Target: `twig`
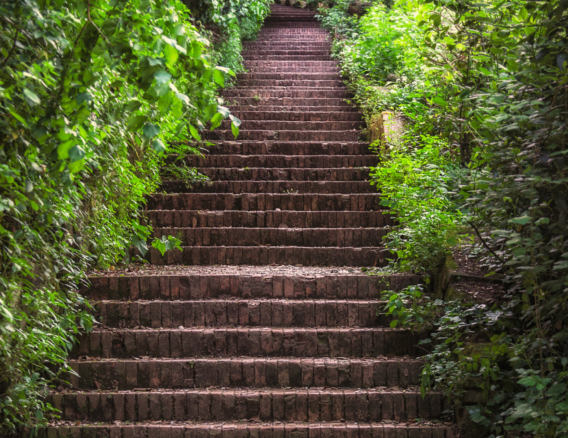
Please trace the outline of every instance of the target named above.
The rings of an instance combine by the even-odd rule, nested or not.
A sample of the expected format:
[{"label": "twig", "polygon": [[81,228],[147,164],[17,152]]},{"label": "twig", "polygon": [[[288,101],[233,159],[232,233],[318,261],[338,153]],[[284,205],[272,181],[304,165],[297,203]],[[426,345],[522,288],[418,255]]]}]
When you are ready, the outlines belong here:
[{"label": "twig", "polygon": [[485,248],[489,251],[503,264],[505,263],[503,259],[496,254],[486,243],[480,234],[477,228],[473,223],[468,221],[468,222],[473,228],[476,233],[476,234],[481,241]]},{"label": "twig", "polygon": [[14,38],[13,44],[11,49],[7,56],[0,67],[1,68],[3,68],[6,63],[11,56],[15,48],[17,40],[17,38],[19,34],[19,29],[16,29],[16,32]]}]

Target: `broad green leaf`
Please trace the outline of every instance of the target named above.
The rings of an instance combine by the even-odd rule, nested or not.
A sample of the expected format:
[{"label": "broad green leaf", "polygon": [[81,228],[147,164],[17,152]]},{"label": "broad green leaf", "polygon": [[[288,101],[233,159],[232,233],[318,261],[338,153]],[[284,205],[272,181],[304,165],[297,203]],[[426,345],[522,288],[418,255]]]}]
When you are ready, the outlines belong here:
[{"label": "broad green leaf", "polygon": [[154,73],[154,79],[155,77],[157,83],[160,84],[164,84],[170,81],[171,77],[172,77],[171,74],[163,70],[158,71]]},{"label": "broad green leaf", "polygon": [[137,99],[131,99],[125,108],[126,111],[131,112],[138,110],[142,105],[142,103]]},{"label": "broad green leaf", "polygon": [[69,158],[69,151],[77,142],[75,138],[73,138],[69,140],[60,144],[57,149],[58,157],[59,160],[64,160],[68,158]]},{"label": "broad green leaf", "polygon": [[152,144],[153,149],[160,154],[166,151],[166,148],[162,141],[158,138],[153,141]]},{"label": "broad green leaf", "polygon": [[33,107],[39,105],[41,102],[40,98],[38,97],[36,93],[27,88],[23,88],[23,93],[29,105]]},{"label": "broad green leaf", "polygon": [[189,129],[192,136],[196,141],[201,141],[201,136],[200,136],[198,131],[193,125],[189,125]]},{"label": "broad green leaf", "polygon": [[213,73],[213,77],[215,82],[222,87],[224,87],[224,75],[221,71],[217,70],[214,70]]},{"label": "broad green leaf", "polygon": [[147,116],[133,116],[128,120],[127,124],[127,128],[130,132],[134,132],[141,128],[146,121],[147,120]]},{"label": "broad green leaf", "polygon": [[154,124],[146,124],[143,129],[143,133],[145,138],[150,139],[156,136],[160,133],[160,128],[158,125]]},{"label": "broad green leaf", "polygon": [[238,137],[239,133],[239,127],[233,123],[231,123],[231,129],[235,139]]},{"label": "broad green leaf", "polygon": [[218,113],[216,113],[211,120],[211,130],[215,129],[216,127],[220,126],[221,122],[222,122],[223,118],[222,114]]},{"label": "broad green leaf", "polygon": [[434,97],[433,100],[434,103],[441,106],[446,106],[447,104],[447,102],[443,99],[440,97]]},{"label": "broad green leaf", "polygon": [[86,152],[78,145],[75,146],[68,150],[68,152],[71,163],[72,162],[78,161],[82,159],[86,156]]}]

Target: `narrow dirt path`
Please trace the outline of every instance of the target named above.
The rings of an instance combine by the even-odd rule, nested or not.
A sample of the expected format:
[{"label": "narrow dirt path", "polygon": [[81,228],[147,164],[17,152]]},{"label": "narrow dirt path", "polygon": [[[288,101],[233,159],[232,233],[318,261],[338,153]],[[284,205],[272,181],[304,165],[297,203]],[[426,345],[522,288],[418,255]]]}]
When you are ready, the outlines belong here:
[{"label": "narrow dirt path", "polygon": [[337,64],[330,58],[329,35],[318,24],[311,12],[275,5],[257,41],[248,43],[245,57],[248,73],[240,75],[237,88],[224,92],[235,114],[244,121],[238,141],[232,141],[229,126],[211,135],[218,143],[205,158],[186,158],[214,181],[188,189],[181,180],[165,183],[166,194],[151,197],[148,214],[158,235],[183,233],[184,251],[165,255],[152,252],[153,269],[106,274],[92,279],[92,288],[83,292],[94,302],[101,325],[83,339],[71,363],[80,376],[71,378],[72,387],[51,393],[50,400],[63,414],[46,432],[49,437],[194,438],[209,436],[228,438],[454,438],[452,427],[436,422],[445,407],[441,394],[431,393],[423,400],[418,391],[420,369],[418,335],[388,327],[389,320],[378,314],[380,289],[400,289],[419,280],[416,276],[368,277],[349,267],[372,266],[385,263],[380,244],[388,219],[379,209],[377,195],[365,179],[376,158],[359,139],[361,115],[343,101],[350,96],[339,77]]}]

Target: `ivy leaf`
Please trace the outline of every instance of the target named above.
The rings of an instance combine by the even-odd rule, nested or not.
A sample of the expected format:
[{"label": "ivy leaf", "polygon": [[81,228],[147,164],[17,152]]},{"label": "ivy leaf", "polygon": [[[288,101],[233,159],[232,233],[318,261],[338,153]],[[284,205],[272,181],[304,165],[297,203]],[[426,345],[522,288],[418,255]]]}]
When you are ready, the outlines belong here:
[{"label": "ivy leaf", "polygon": [[233,123],[231,123],[231,130],[235,139],[238,137],[239,133],[239,127]]},{"label": "ivy leaf", "polygon": [[520,379],[517,383],[519,383],[518,384],[529,387],[535,386],[537,383],[537,381],[531,376]]},{"label": "ivy leaf", "polygon": [[135,99],[131,99],[127,105],[126,104],[125,110],[129,112],[132,112],[137,110],[141,107],[142,103],[139,100]]},{"label": "ivy leaf", "polygon": [[217,113],[212,117],[211,122],[211,130],[215,129],[216,127],[220,126],[221,122],[223,119],[223,117],[221,113]]},{"label": "ivy leaf", "polygon": [[201,137],[199,134],[197,129],[192,125],[190,125],[189,128],[191,134],[194,139],[198,141],[201,141]]}]

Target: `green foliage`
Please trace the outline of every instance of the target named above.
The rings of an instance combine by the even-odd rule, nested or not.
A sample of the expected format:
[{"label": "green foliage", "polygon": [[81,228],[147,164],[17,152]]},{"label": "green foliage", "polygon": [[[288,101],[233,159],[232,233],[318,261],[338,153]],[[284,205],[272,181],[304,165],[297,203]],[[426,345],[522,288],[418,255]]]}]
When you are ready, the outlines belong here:
[{"label": "green foliage", "polygon": [[[470,407],[475,420],[490,425],[495,436],[529,433],[538,436],[565,436],[568,400],[559,391],[565,387],[568,338],[565,322],[568,291],[568,231],[566,136],[568,91],[567,58],[568,3],[561,0],[527,0],[472,2],[468,0],[400,1],[389,10],[377,4],[359,20],[347,16],[344,4],[321,12],[323,22],[340,37],[334,41],[334,53],[338,56],[355,100],[370,121],[371,116],[387,109],[395,110],[424,138],[439,138],[448,162],[441,166],[435,153],[413,166],[418,178],[397,180],[391,174],[407,175],[408,161],[416,161],[411,150],[408,157],[396,153],[379,165],[374,177],[397,215],[402,213],[401,222],[387,238],[387,245],[395,241],[401,269],[418,269],[426,260],[428,244],[445,249],[446,222],[442,220],[439,234],[426,209],[416,209],[426,201],[427,186],[442,191],[442,213],[456,216],[475,233],[482,262],[493,272],[504,273],[509,289],[502,311],[494,312],[482,307],[450,307],[443,314],[435,313],[440,320],[439,332],[447,333],[438,355],[428,356],[432,384],[451,393],[471,378],[480,379],[489,398],[484,406]],[[455,356],[455,348],[475,333],[484,337],[488,350],[478,355]],[[415,135],[414,148],[430,149],[428,142]],[[497,320],[490,325],[491,335],[482,327],[493,315]],[[440,253],[434,250],[428,268],[435,266]],[[431,171],[430,163],[440,170],[440,176]],[[403,189],[397,189],[395,181],[403,182]],[[405,217],[407,211],[418,213]]]},{"label": "green foliage", "polygon": [[[105,268],[127,260],[132,245],[145,253],[152,228],[140,224],[145,196],[159,188],[161,168],[167,153],[182,154],[196,152],[191,142],[200,140],[200,131],[218,126],[223,118],[230,117],[235,136],[240,122],[217,102],[217,92],[233,71],[215,64],[219,56],[207,40],[192,24],[188,9],[178,0],[88,1],[17,0],[0,4],[0,20],[3,29],[0,35],[0,142],[0,371],[0,434],[4,437],[22,425],[43,424],[50,409],[40,400],[48,387],[59,384],[62,373],[69,371],[66,360],[77,332],[90,329],[93,323],[88,305],[77,292],[87,270],[95,266]],[[177,172],[166,166],[163,175],[172,174],[194,180],[202,178],[191,169]],[[178,248],[181,243],[173,237],[152,243],[160,250]]]},{"label": "green foliage", "polygon": [[184,0],[193,13],[193,16],[203,24],[205,28],[212,31],[217,63],[226,66],[237,72],[243,71],[241,51],[242,51],[242,41],[254,40],[264,20],[268,16],[273,0]]},{"label": "green foliage", "polygon": [[393,146],[379,166],[371,168],[371,182],[381,193],[381,204],[396,216],[398,224],[386,237],[386,246],[398,256],[391,263],[402,271],[431,272],[436,270],[445,260],[450,250],[460,241],[459,228],[462,222],[462,215],[454,201],[458,183],[464,176],[463,170],[453,163],[446,144],[438,137],[409,132],[400,146]]}]

